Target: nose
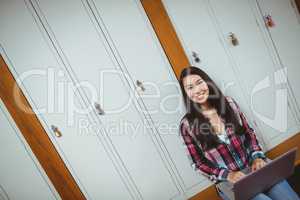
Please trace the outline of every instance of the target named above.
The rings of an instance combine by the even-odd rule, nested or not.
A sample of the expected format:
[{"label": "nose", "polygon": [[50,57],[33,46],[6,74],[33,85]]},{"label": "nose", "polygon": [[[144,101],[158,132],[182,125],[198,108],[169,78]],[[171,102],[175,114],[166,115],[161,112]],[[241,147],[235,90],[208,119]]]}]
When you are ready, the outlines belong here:
[{"label": "nose", "polygon": [[199,87],[195,87],[194,94],[195,95],[199,95],[204,91],[203,88]]}]

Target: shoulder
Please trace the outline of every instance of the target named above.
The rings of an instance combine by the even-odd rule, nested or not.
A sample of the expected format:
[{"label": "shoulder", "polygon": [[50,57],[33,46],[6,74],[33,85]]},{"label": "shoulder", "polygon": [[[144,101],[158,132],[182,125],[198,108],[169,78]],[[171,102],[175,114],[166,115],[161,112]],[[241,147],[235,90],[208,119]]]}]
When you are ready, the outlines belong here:
[{"label": "shoulder", "polygon": [[188,132],[189,134],[191,130],[192,130],[190,121],[191,115],[192,114],[188,113],[186,114],[185,114],[182,118],[180,122],[179,129],[180,134],[183,135],[189,135]]},{"label": "shoulder", "polygon": [[235,101],[233,97],[229,96],[225,96],[225,100],[226,99],[228,103],[235,104]]},{"label": "shoulder", "polygon": [[180,123],[180,127],[185,126],[189,126],[189,121],[190,115],[191,114],[187,113],[181,118]]},{"label": "shoulder", "polygon": [[239,123],[242,124],[242,120],[240,114],[241,116],[241,111],[239,106],[235,100],[233,100],[235,99],[229,96],[225,96],[226,99],[232,109],[236,115],[238,120],[239,120]]},{"label": "shoulder", "polygon": [[225,96],[225,98],[226,100],[234,111],[239,111],[240,110],[239,106],[233,97],[227,96]]}]

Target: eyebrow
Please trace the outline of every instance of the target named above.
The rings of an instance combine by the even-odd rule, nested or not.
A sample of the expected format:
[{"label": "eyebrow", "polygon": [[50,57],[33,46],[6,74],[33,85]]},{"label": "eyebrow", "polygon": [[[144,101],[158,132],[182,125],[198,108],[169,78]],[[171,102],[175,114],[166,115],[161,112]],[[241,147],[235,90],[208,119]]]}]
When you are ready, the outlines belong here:
[{"label": "eyebrow", "polygon": [[[190,86],[192,86],[192,84],[186,84],[185,87]],[[204,79],[200,78],[195,81],[196,82],[200,80],[202,80]]]}]

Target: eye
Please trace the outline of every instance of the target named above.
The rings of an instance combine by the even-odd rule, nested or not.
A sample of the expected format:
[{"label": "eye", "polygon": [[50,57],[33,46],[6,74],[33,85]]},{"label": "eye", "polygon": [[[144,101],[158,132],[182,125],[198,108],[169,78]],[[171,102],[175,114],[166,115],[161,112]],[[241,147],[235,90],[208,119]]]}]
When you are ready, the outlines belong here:
[{"label": "eye", "polygon": [[190,90],[194,87],[191,86],[188,86],[187,89]]},{"label": "eye", "polygon": [[196,84],[199,85],[203,83],[204,81],[202,79],[198,79],[200,80],[197,80]]}]

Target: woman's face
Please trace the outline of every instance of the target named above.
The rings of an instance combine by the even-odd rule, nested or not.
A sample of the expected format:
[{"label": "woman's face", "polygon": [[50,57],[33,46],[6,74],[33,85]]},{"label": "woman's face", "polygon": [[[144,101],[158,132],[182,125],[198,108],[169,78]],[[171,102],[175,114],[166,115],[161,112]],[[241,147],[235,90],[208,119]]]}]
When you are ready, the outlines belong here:
[{"label": "woman's face", "polygon": [[199,75],[191,74],[193,75],[189,75],[183,78],[183,85],[186,93],[189,98],[193,101],[197,103],[202,104],[206,102],[208,98],[209,94],[209,89],[207,84]]}]

